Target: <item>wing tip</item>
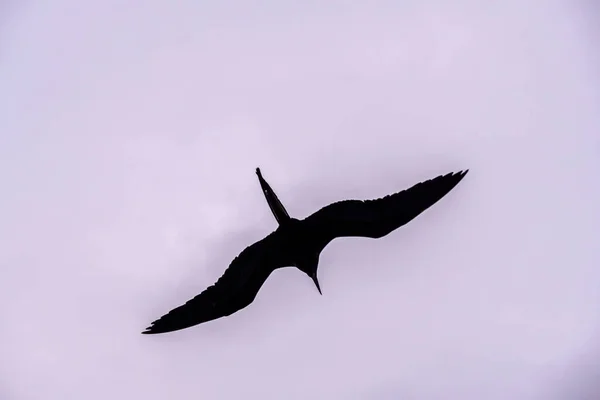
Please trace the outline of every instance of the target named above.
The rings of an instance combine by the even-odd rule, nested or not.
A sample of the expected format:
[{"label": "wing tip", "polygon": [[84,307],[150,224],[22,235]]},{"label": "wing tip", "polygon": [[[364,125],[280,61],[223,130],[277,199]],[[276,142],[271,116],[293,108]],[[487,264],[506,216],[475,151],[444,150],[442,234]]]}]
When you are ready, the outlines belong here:
[{"label": "wing tip", "polygon": [[148,327],[143,331],[140,333],[146,335],[153,334],[157,334],[166,333],[172,331],[169,329],[159,329],[154,326],[149,326],[151,327]]},{"label": "wing tip", "polygon": [[141,334],[154,334],[159,332],[156,332],[155,328],[152,323],[152,325],[147,327],[144,331],[141,332]]},{"label": "wing tip", "polygon": [[151,322],[149,326],[145,328],[146,329],[140,333],[143,334],[156,334],[163,333],[171,331],[171,329],[169,329],[168,324],[166,326],[163,320],[160,319],[155,321]]},{"label": "wing tip", "polygon": [[451,173],[450,175],[457,177],[461,179],[465,176],[466,176],[469,171],[469,169],[464,169],[466,170],[459,170],[459,171],[455,173]]},{"label": "wing tip", "polygon": [[450,189],[454,188],[465,177],[469,171],[469,169],[464,169],[466,170],[460,170],[456,172],[451,172],[444,174],[446,175],[441,175],[437,176],[438,177],[432,180],[435,181],[445,182],[450,185],[451,185]]}]

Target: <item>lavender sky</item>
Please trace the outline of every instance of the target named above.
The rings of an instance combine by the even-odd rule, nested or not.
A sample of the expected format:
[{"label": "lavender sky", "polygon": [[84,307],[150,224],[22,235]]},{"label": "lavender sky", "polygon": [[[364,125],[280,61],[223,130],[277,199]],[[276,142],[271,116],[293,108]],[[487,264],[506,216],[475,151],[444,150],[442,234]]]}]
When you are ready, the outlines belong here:
[{"label": "lavender sky", "polygon": [[[600,397],[600,291],[600,86],[597,7],[585,1],[504,2],[444,1],[299,2],[95,1],[10,2],[1,18],[0,41],[0,396],[1,400],[132,399],[424,399],[498,400],[543,399],[588,400]],[[472,170],[453,192],[410,224],[380,240],[338,239],[321,254],[319,276],[324,295],[320,297],[309,278],[292,268],[273,273],[250,307],[228,318],[168,335],[147,336],[139,334],[150,322],[212,284],[241,250],[277,228],[253,172],[258,165],[292,216],[302,218],[331,202],[346,198],[376,198],[450,171]]]}]

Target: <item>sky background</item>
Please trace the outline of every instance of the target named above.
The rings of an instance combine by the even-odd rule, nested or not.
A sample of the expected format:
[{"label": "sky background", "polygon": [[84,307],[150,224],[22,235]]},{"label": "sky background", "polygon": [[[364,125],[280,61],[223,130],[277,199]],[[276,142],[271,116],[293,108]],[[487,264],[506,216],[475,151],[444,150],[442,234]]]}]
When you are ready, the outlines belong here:
[{"label": "sky background", "polygon": [[[2,3],[0,27],[0,394],[2,400],[131,399],[512,399],[591,400],[600,397],[600,219],[600,52],[598,48],[598,6],[589,1],[372,1],[142,2],[56,0]],[[227,318],[168,335],[147,336],[139,334],[150,322],[210,286],[240,251],[277,228],[253,171],[258,165],[292,216],[302,218],[331,202],[347,198],[374,199],[448,172],[469,168],[470,173],[453,192],[410,224],[380,240],[338,239],[320,257],[321,297],[305,274],[290,268],[273,273],[251,306]]]}]

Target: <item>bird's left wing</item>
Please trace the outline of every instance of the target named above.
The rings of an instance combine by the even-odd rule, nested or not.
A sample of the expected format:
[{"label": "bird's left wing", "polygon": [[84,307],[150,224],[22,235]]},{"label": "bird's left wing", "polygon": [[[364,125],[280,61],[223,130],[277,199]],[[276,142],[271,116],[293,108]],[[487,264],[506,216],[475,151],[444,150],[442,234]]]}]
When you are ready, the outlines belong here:
[{"label": "bird's left wing", "polygon": [[405,190],[374,200],[347,200],[334,203],[324,207],[305,219],[306,223],[315,233],[315,237],[323,247],[332,240],[338,237],[360,236],[364,237],[377,238],[384,236],[403,225],[409,222],[438,201],[454,188],[469,171],[451,173],[421,182]]},{"label": "bird's left wing", "polygon": [[147,334],[163,333],[182,329],[229,315],[245,307],[251,303],[268,277],[275,269],[289,265],[286,255],[282,248],[282,237],[275,231],[263,239],[249,246],[236,257],[222,276],[214,284],[186,303],[172,310],[154,322],[142,333]]}]

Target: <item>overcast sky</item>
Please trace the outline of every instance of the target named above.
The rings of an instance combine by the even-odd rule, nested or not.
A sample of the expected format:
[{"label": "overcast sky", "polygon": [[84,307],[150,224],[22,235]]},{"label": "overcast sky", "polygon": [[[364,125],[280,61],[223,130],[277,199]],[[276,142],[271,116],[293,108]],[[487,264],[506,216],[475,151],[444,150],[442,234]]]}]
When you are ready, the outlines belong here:
[{"label": "overcast sky", "polygon": [[[3,400],[128,399],[347,399],[586,400],[600,397],[600,291],[600,57],[593,2],[371,1],[356,7],[341,1],[181,2],[60,0],[9,4],[1,20],[0,59],[0,396]],[[227,318],[168,335],[147,336],[139,334],[150,322],[210,286],[240,251],[277,228],[253,171],[258,165],[292,216],[302,218],[331,202],[347,198],[376,198],[448,172],[469,168],[471,172],[453,192],[410,224],[380,240],[339,239],[326,248],[320,260],[321,297],[305,274],[290,268],[273,273],[251,306]]]}]

